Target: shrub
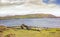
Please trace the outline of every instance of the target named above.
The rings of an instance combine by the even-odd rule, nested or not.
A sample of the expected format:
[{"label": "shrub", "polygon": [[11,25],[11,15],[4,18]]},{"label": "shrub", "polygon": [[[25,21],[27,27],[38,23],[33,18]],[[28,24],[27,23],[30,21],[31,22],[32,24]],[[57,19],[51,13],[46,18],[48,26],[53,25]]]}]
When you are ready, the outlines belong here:
[{"label": "shrub", "polygon": [[6,30],[8,28],[5,26],[0,26],[0,32],[2,32]]},{"label": "shrub", "polygon": [[0,37],[4,37],[4,34],[2,33],[0,33]]},{"label": "shrub", "polygon": [[16,37],[16,35],[14,34],[10,34],[6,35],[6,37]]}]

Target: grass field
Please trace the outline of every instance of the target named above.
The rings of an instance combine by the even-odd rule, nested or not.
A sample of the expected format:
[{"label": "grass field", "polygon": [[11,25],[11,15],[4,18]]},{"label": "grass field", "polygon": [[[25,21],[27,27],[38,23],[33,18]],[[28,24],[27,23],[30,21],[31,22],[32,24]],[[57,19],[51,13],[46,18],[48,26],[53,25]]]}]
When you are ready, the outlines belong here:
[{"label": "grass field", "polygon": [[60,37],[60,30],[52,29],[45,30],[37,31],[29,30],[25,30],[19,29],[21,30],[17,29],[13,30],[14,29],[9,29],[11,30],[7,30],[3,32],[4,36],[8,35],[9,34],[15,34],[16,37]]}]

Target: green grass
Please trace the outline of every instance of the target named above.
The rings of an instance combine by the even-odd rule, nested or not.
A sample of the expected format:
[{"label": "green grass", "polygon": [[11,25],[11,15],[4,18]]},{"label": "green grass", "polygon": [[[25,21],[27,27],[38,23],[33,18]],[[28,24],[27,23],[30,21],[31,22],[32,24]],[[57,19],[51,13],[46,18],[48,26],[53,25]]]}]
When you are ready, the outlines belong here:
[{"label": "green grass", "polygon": [[39,31],[27,30],[15,30],[12,29],[4,31],[4,35],[7,35],[13,33],[11,34],[16,34],[16,37],[60,37],[60,31],[56,31],[56,29],[51,29],[48,31],[49,30],[45,31],[47,30],[41,30],[39,33]]}]

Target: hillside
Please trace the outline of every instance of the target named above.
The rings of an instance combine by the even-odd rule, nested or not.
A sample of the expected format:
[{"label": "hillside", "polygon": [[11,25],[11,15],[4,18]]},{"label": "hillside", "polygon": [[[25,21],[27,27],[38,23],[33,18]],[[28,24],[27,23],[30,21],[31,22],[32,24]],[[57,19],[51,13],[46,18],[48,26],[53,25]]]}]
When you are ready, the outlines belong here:
[{"label": "hillside", "polygon": [[[56,30],[57,29],[53,29],[45,30],[46,29],[39,31],[28,30],[16,29],[11,29],[7,30],[2,33],[0,33],[0,36],[4,35],[2,36],[6,36],[7,37],[7,35],[11,35],[11,37],[56,37],[60,37],[60,31]],[[1,35],[1,34],[2,34],[3,35]],[[15,35],[14,36],[14,34],[15,34]],[[45,36],[43,36],[43,35],[44,35]]]},{"label": "hillside", "polygon": [[0,19],[9,19],[20,18],[56,18],[56,16],[49,14],[30,14],[26,15],[20,15],[10,16],[0,17]]}]

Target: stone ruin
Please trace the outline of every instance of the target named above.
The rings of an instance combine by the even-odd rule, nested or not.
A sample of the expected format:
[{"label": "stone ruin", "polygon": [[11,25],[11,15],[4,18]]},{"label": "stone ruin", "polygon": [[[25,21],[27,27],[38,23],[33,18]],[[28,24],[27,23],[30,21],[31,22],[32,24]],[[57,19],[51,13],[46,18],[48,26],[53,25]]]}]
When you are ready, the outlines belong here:
[{"label": "stone ruin", "polygon": [[22,24],[21,27],[21,29],[25,29],[30,30],[32,28],[24,24]]}]

